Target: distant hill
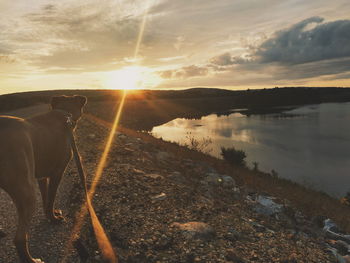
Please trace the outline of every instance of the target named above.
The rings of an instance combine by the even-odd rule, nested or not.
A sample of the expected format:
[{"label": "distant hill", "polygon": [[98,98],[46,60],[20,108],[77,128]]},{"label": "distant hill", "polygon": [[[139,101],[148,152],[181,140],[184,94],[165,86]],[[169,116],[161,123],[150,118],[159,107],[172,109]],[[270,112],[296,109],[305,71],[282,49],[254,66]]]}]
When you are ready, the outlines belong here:
[{"label": "distant hill", "polygon": [[[195,88],[183,90],[142,90],[132,93],[127,97],[130,99],[180,99],[231,97],[234,107],[245,107],[250,108],[310,104],[326,102],[341,102],[350,101],[350,88],[327,87],[321,88],[297,87],[283,87],[285,88],[262,89],[238,91],[220,89],[204,88]],[[88,97],[89,101],[109,101],[117,99],[121,95],[121,91],[117,90],[55,90],[51,91],[42,91],[8,94],[0,96],[0,112],[16,109],[21,107],[25,107],[49,102],[52,96],[80,94]]]}]

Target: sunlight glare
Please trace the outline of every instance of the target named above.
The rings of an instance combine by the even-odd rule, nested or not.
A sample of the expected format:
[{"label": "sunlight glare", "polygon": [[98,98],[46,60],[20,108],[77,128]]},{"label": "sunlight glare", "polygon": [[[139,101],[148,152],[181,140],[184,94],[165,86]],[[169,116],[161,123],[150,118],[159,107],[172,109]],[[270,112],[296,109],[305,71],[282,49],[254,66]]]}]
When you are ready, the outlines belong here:
[{"label": "sunlight glare", "polygon": [[129,66],[118,70],[107,72],[106,81],[106,87],[110,89],[131,90],[154,87],[158,85],[161,80],[159,76],[151,72],[150,68],[138,66]]}]

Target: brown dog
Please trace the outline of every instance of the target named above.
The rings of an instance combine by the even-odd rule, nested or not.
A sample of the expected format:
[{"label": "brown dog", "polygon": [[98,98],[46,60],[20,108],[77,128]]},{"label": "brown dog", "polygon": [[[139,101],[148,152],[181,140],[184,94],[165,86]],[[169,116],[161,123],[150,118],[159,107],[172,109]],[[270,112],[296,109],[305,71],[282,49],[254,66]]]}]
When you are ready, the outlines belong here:
[{"label": "brown dog", "polygon": [[34,212],[35,198],[35,182],[38,181],[43,203],[43,208],[48,219],[53,222],[59,222],[63,220],[60,210],[54,210],[54,205],[57,189],[63,174],[72,156],[67,120],[71,117],[75,125],[81,116],[83,107],[86,103],[86,98],[82,96],[60,96],[58,97],[53,97],[51,103],[52,109],[50,112],[31,118],[25,119],[3,116],[0,117],[0,187],[4,189],[11,197],[16,205],[18,216],[18,226],[14,241],[21,262],[26,263],[36,263],[43,262],[39,259],[33,259],[28,250],[28,231],[31,218]]}]

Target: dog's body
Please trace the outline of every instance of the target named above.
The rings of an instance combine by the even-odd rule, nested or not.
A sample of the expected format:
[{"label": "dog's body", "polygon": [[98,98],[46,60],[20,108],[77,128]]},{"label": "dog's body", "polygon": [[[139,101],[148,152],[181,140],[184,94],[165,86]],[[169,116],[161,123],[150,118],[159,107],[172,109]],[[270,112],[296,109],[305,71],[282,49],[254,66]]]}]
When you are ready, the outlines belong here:
[{"label": "dog's body", "polygon": [[18,227],[14,241],[21,261],[26,263],[43,262],[32,258],[28,251],[27,240],[28,231],[31,218],[34,212],[35,200],[35,183],[38,182],[42,197],[44,210],[48,219],[53,222],[58,222],[64,220],[59,210],[54,210],[54,203],[57,189],[65,169],[72,156],[67,118],[71,117],[74,122],[78,121],[82,113],[82,109],[86,102],[86,97],[78,96],[68,97],[62,96],[52,98],[52,111],[29,119],[25,119],[3,116],[0,117],[0,185],[11,197],[16,205],[18,216]]}]

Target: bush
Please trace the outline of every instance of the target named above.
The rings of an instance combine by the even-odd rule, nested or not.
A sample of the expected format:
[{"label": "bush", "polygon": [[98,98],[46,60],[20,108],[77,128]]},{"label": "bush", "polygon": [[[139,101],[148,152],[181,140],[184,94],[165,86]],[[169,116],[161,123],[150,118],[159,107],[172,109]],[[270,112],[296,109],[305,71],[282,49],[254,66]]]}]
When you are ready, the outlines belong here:
[{"label": "bush", "polygon": [[342,204],[349,206],[350,206],[350,191],[348,192],[347,192],[346,196],[342,198],[340,199],[342,200],[340,200]]},{"label": "bush", "polygon": [[195,136],[193,136],[191,132],[187,132],[186,137],[186,142],[182,145],[189,148],[190,149],[201,152],[205,154],[209,154],[212,150],[210,147],[212,143],[212,141],[210,137],[204,137],[200,139],[196,139]]},{"label": "bush", "polygon": [[246,166],[245,157],[246,159],[246,153],[242,150],[238,150],[233,147],[229,148],[221,147],[221,155],[223,158],[225,160],[232,165],[245,166]]}]

